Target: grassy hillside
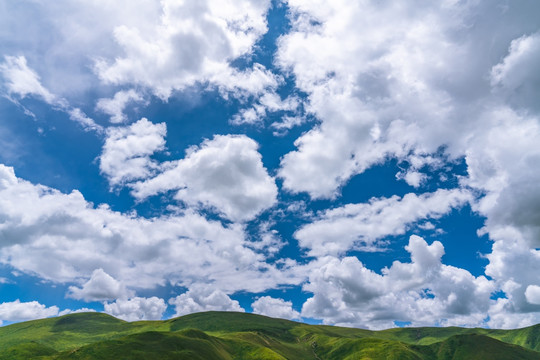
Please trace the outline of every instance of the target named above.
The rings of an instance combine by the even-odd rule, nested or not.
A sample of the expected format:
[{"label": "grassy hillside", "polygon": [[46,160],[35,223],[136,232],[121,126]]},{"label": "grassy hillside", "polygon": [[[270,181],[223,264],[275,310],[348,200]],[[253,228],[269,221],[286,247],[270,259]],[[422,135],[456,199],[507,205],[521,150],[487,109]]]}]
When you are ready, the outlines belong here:
[{"label": "grassy hillside", "polygon": [[433,358],[439,359],[466,360],[482,360],[486,359],[495,360],[506,360],[510,359],[515,360],[540,359],[540,353],[530,350],[525,349],[519,346],[505,343],[485,335],[472,334],[466,335],[455,335],[439,343],[432,344],[429,348],[432,350]]},{"label": "grassy hillside", "polygon": [[0,359],[40,359],[45,360],[78,359],[282,359],[409,359],[413,360],[478,359],[540,359],[540,325],[516,330],[500,330],[449,328],[405,328],[376,331],[328,326],[316,326],[251,314],[227,312],[204,312],[165,321],[146,321],[129,323],[105,314],[95,313],[72,314],[56,318],[37,320],[0,327]]}]

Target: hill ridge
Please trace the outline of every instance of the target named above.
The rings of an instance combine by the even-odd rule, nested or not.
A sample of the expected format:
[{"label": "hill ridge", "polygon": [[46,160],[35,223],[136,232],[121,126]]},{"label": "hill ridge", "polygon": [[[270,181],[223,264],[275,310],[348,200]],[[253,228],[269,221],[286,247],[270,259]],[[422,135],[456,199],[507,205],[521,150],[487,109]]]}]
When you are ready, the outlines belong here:
[{"label": "hill ridge", "polygon": [[[390,356],[402,359],[480,359],[488,355],[492,359],[502,359],[502,355],[515,359],[540,359],[540,324],[519,329],[507,330],[451,327],[443,328],[431,327],[395,328],[378,331],[323,325],[313,325],[256,314],[233,312],[210,311],[190,314],[166,320],[128,322],[103,313],[80,313],[7,325],[0,329],[0,360],[34,359],[49,360],[74,359],[140,359],[159,356],[160,359],[192,359],[203,358],[230,359],[238,358],[247,359],[385,359]],[[475,342],[483,345],[473,347]]]}]

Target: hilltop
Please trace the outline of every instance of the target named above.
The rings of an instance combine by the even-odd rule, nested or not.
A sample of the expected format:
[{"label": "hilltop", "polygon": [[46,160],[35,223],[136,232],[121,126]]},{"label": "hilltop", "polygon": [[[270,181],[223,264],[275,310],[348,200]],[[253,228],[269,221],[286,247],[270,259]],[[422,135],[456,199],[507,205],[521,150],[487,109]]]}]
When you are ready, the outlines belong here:
[{"label": "hilltop", "polygon": [[448,328],[400,328],[378,331],[319,325],[311,325],[252,314],[228,312],[203,312],[184,316],[170,320],[127,322],[102,313],[81,313],[14,324],[0,328],[0,359],[39,359],[43,360],[78,359],[146,359],[150,358],[169,359],[380,359],[416,359],[420,360],[469,359],[540,359],[540,325],[514,330],[495,330],[452,327]]}]

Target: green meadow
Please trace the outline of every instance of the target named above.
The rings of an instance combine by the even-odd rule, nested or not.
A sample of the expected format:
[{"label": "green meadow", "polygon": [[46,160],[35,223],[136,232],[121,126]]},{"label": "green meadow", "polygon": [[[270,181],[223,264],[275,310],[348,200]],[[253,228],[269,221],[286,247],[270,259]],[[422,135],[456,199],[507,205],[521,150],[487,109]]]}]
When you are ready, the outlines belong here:
[{"label": "green meadow", "polygon": [[163,321],[126,322],[102,313],[83,313],[13,324],[0,328],[0,359],[40,359],[44,360],[77,359],[206,359],[338,359],[342,360],[365,359],[415,359],[460,360],[483,359],[500,360],[540,359],[540,325],[514,330],[494,330],[474,328],[400,328],[378,331],[318,325],[310,325],[252,314],[228,312],[203,312]]}]

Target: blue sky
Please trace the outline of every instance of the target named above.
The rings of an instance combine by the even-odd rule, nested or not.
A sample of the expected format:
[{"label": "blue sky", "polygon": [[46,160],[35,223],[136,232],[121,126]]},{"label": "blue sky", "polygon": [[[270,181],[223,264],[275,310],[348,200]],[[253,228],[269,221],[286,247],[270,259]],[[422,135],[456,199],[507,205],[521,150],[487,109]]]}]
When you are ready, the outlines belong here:
[{"label": "blue sky", "polygon": [[516,328],[540,322],[540,107],[540,35],[539,4],[534,1],[443,1],[439,2],[212,0],[192,2],[176,0],[99,1],[0,1],[0,320],[3,324],[82,311],[102,311],[127,320],[163,319],[206,310],[244,311],[308,322],[379,329],[397,326],[470,326]]}]

